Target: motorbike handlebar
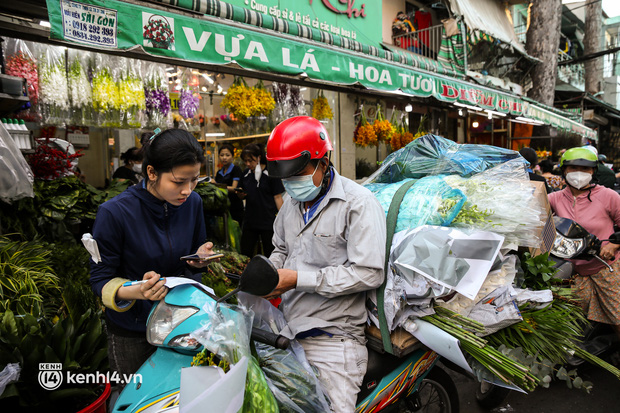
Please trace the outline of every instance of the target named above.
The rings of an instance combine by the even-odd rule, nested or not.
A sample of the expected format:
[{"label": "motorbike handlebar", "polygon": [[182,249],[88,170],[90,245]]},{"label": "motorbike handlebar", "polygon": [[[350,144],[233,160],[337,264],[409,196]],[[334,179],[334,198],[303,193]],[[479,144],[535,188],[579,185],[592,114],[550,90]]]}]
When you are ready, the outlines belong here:
[{"label": "motorbike handlebar", "polygon": [[278,335],[269,331],[264,330],[253,327],[251,334],[251,339],[252,339],[279,349],[287,349],[290,344],[290,340],[284,336]]}]

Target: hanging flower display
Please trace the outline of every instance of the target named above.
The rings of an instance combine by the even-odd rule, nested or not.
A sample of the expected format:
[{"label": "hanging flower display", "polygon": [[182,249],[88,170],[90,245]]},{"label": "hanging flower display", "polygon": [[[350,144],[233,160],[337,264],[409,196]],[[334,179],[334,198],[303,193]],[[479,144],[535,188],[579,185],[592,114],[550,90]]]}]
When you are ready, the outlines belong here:
[{"label": "hanging flower display", "polygon": [[373,124],[377,138],[378,142],[390,142],[391,137],[396,131],[396,129],[389,120],[386,120],[381,110],[381,105],[377,105],[377,116]]},{"label": "hanging flower display", "polygon": [[28,156],[28,161],[35,178],[40,179],[51,180],[72,174],[73,161],[84,155],[81,151],[77,151],[72,155],[51,145],[50,137],[46,137],[41,139],[36,139],[37,145],[34,153]]},{"label": "hanging flower display", "polygon": [[96,71],[93,76],[92,85],[93,106],[98,118],[98,125],[106,127],[120,127],[120,111],[121,101],[118,84],[113,77],[110,69],[105,65],[98,62]]},{"label": "hanging flower display", "polygon": [[275,101],[269,92],[265,88],[262,80],[254,87],[249,87],[242,77],[237,77],[228,90],[226,95],[220,104],[221,107],[226,108],[237,118],[239,122],[244,122],[248,117],[257,116],[269,116],[275,107]]},{"label": "hanging flower display", "polygon": [[68,79],[68,88],[71,113],[70,115],[71,123],[75,125],[86,125],[90,119],[90,110],[92,106],[92,89],[85,69],[80,60],[80,55],[76,52],[70,51],[70,62],[67,75]]},{"label": "hanging flower display", "polygon": [[378,141],[375,129],[373,125],[368,123],[362,107],[360,119],[356,128],[354,132],[354,137],[353,137],[355,144],[362,147],[373,146],[377,145]]},{"label": "hanging flower display", "polygon": [[324,93],[321,89],[317,98],[313,100],[312,113],[312,117],[318,120],[327,119],[333,119],[333,113],[326,98],[325,99]]},{"label": "hanging flower display", "polygon": [[36,110],[39,97],[39,84],[37,66],[36,62],[29,52],[19,51],[7,57],[5,66],[6,74],[13,76],[22,77],[26,79],[28,90],[28,95],[31,107],[30,109],[19,112],[17,116],[18,118],[30,121],[38,121],[38,114]]},{"label": "hanging flower display", "polygon": [[170,25],[165,17],[157,15],[152,15],[149,19],[147,24],[143,26],[143,38],[150,41],[154,48],[169,49],[174,42],[174,36]]},{"label": "hanging flower display", "polygon": [[164,68],[160,65],[151,64],[148,68],[145,80],[144,88],[145,98],[146,114],[147,118],[146,123],[146,127],[151,129],[168,127],[170,122],[169,117],[171,107],[168,89],[168,84],[166,74]]},{"label": "hanging flower display", "polygon": [[183,89],[180,93],[179,106],[179,113],[182,117],[186,119],[194,117],[197,112],[199,104],[199,99],[191,90],[187,89]]},{"label": "hanging flower display", "polygon": [[140,128],[142,125],[142,113],[146,108],[144,86],[140,76],[136,61],[129,60],[125,60],[123,69],[121,73],[119,84],[120,107],[123,126],[133,128]]},{"label": "hanging flower display", "polygon": [[64,125],[68,115],[69,104],[68,91],[68,86],[66,73],[65,54],[64,48],[58,47],[48,46],[38,60],[39,82],[39,97],[40,111],[43,123],[55,125]]}]

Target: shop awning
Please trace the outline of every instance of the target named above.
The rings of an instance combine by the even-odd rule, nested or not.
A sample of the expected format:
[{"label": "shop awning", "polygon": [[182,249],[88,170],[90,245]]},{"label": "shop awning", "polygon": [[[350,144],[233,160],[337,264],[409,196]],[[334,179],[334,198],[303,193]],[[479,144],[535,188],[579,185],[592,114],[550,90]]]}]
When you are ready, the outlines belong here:
[{"label": "shop awning", "polygon": [[451,9],[457,15],[463,16],[464,20],[470,31],[480,31],[488,34],[512,46],[522,54],[527,55],[524,47],[516,37],[512,23],[508,18],[504,4],[496,0],[450,0]]},{"label": "shop awning", "polygon": [[482,108],[536,119],[560,128],[570,130],[585,136],[596,134],[591,129],[531,104],[514,95],[439,74],[407,67],[409,56],[385,50],[386,58],[382,59],[267,30],[204,16],[199,18],[112,0],[86,0],[79,2],[71,0],[47,0],[52,39],[86,46],[96,51],[139,51],[153,56],[203,64],[240,67],[244,69],[289,76],[342,86],[360,85],[368,89],[425,98],[432,97],[441,101],[478,105]]}]

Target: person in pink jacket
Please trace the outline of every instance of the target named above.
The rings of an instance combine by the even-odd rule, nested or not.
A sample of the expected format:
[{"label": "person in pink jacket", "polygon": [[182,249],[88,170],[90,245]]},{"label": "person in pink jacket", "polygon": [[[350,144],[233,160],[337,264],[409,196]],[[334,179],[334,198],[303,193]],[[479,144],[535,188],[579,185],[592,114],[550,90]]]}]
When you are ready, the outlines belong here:
[{"label": "person in pink jacket", "polygon": [[[562,190],[548,195],[549,201],[554,212],[557,216],[573,220],[600,239],[607,239],[614,231],[614,225],[620,226],[620,195],[614,191],[593,182],[593,176],[596,169],[597,157],[590,151],[584,148],[571,148],[563,154],[560,164],[567,186]],[[611,272],[602,262],[595,260],[574,260],[576,275],[575,281],[576,293],[589,320],[612,325],[620,338],[620,259],[620,245],[604,242],[599,255],[612,266],[615,271]]]}]

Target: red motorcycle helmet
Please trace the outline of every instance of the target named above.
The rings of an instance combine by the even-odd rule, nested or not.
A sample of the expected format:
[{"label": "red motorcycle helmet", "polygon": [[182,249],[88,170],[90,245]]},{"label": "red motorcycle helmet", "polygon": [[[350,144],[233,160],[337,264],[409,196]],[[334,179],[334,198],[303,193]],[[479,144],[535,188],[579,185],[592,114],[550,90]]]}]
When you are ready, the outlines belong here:
[{"label": "red motorcycle helmet", "polygon": [[276,126],[271,133],[267,143],[266,151],[267,167],[270,177],[279,178],[286,178],[296,175],[304,169],[311,159],[322,159],[330,151],[334,149],[324,126],[317,119],[306,116],[297,116],[285,120]]}]

